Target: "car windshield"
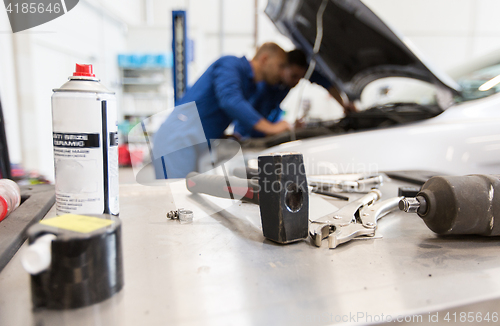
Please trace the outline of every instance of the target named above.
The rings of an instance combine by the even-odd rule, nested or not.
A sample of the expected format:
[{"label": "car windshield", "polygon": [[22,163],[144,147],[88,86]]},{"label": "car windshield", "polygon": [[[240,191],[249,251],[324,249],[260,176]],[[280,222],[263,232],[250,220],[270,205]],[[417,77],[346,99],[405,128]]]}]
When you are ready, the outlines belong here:
[{"label": "car windshield", "polygon": [[[436,103],[436,95],[437,90],[435,85],[425,82],[410,78],[398,77],[390,77],[377,80],[366,86],[361,96],[361,111],[377,105],[384,105],[392,103],[415,103],[421,105],[431,105]],[[483,98],[500,92],[500,64],[497,56],[496,60],[485,60],[486,63],[481,64],[480,60],[458,67],[456,71],[451,73],[454,78],[461,87],[461,94],[455,97],[455,102],[463,102]]]},{"label": "car windshield", "polygon": [[500,92],[500,64],[496,64],[479,69],[463,75],[456,80],[462,88],[462,94],[458,101],[468,101],[486,97]]}]

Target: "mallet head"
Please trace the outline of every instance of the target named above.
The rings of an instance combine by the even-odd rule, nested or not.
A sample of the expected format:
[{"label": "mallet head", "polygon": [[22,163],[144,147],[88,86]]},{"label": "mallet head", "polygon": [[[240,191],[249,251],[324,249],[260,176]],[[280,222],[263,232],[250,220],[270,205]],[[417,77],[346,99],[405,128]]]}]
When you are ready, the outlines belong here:
[{"label": "mallet head", "polygon": [[272,153],[272,154],[262,155],[258,157],[259,175],[259,183],[260,189],[259,194],[260,208],[263,232],[264,236],[269,239],[282,244],[293,242],[308,238],[308,207],[309,203],[308,198],[308,189],[302,153]]}]

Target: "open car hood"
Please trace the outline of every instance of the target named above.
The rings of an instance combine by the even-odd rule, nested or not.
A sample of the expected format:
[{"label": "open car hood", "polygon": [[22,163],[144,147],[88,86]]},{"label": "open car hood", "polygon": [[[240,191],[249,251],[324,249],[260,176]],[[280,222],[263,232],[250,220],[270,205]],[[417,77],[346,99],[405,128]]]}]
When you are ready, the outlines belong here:
[{"label": "open car hood", "polygon": [[309,57],[313,58],[313,49],[318,30],[317,25],[317,18],[320,7],[325,5],[323,16],[322,40],[320,50],[314,57],[316,61],[316,69],[323,73],[328,79],[343,89],[351,99],[359,99],[362,91],[366,85],[377,79],[385,77],[409,77],[432,83],[448,93],[457,94],[460,88],[456,82],[445,74],[433,68],[420,57],[407,41],[390,28],[364,4],[359,0],[270,0],[265,11],[280,31],[294,42],[295,46],[304,50]]}]

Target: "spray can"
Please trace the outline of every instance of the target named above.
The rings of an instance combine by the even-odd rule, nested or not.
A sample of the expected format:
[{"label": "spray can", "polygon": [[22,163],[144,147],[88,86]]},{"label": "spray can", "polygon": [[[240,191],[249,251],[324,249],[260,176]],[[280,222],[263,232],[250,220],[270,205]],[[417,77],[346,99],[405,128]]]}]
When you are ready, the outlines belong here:
[{"label": "spray can", "polygon": [[56,209],[58,215],[67,213],[80,214],[107,214],[118,215],[119,211],[118,194],[118,137],[116,99],[114,93],[105,88],[94,75],[92,65],[76,64],[76,70],[66,83],[59,88],[53,90],[52,101],[53,125],[53,140],[55,171]]}]

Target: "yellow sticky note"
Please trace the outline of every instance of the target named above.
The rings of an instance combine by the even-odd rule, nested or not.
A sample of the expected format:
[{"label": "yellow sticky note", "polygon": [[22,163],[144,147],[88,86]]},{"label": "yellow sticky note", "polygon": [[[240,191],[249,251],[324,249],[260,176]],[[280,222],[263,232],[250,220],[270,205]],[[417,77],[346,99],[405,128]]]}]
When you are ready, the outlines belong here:
[{"label": "yellow sticky note", "polygon": [[41,221],[40,224],[42,224],[59,228],[82,233],[89,233],[99,229],[110,225],[114,223],[112,220],[103,219],[95,217],[72,214],[64,214],[56,217]]}]

